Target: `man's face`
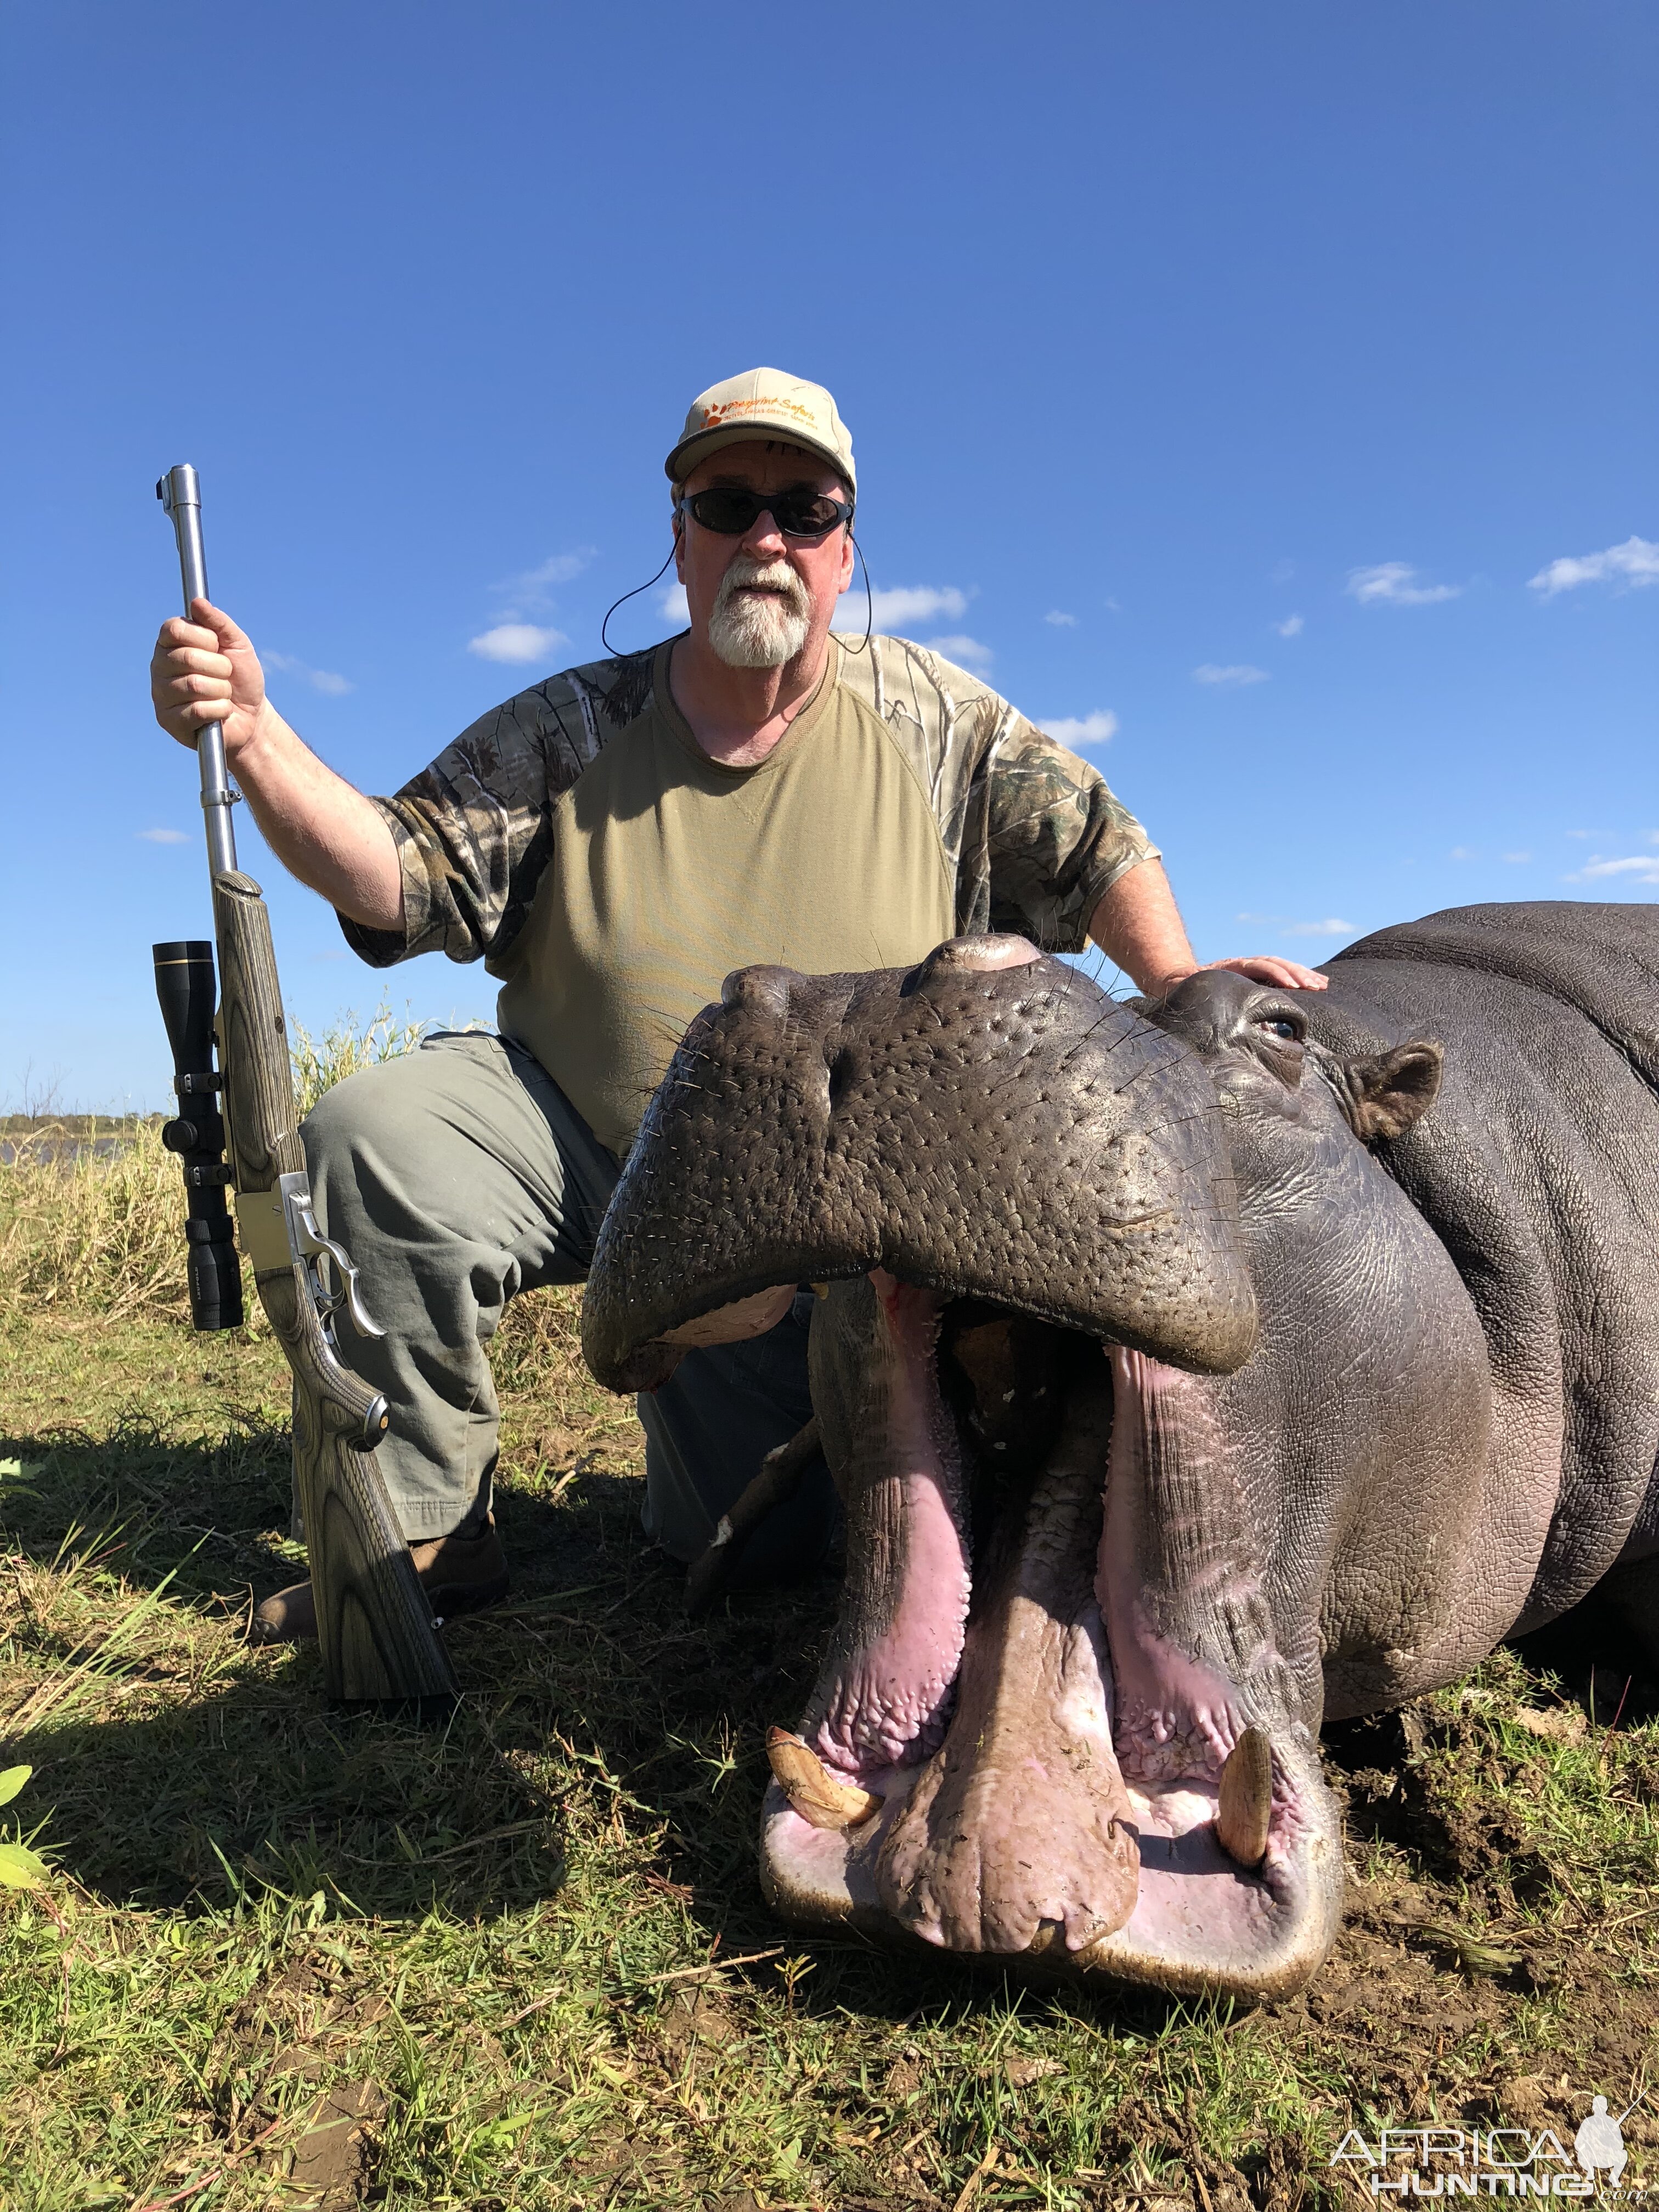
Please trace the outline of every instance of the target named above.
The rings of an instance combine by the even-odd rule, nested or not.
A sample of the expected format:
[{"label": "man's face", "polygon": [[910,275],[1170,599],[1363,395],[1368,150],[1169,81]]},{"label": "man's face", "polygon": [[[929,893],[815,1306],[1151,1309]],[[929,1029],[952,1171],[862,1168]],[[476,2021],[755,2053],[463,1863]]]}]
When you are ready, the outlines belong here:
[{"label": "man's face", "polygon": [[[706,637],[718,657],[732,667],[779,667],[819,644],[833,617],[836,599],[850,583],[854,559],[848,532],[838,526],[817,541],[785,538],[769,513],[763,513],[742,538],[720,534],[700,526],[689,512],[683,512],[677,548],[677,572],[686,588],[693,635]],[[786,445],[754,440],[725,447],[691,471],[684,488],[687,495],[717,485],[765,493],[804,488],[843,500],[848,495],[843,481],[817,457]]]}]

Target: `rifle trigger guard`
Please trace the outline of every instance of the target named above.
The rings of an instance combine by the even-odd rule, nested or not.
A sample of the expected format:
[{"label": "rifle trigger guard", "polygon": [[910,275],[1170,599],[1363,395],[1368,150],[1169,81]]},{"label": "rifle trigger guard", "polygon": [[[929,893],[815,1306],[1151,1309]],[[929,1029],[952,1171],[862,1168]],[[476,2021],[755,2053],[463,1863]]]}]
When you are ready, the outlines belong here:
[{"label": "rifle trigger guard", "polygon": [[[323,1236],[315,1219],[307,1177],[301,1174],[279,1178],[293,1245],[307,1272],[320,1320],[329,1323],[343,1306],[355,1329],[362,1336],[380,1339],[386,1332],[373,1320],[359,1291],[359,1272],[339,1243]],[[336,1270],[340,1288],[330,1291],[320,1263],[325,1258]]]}]

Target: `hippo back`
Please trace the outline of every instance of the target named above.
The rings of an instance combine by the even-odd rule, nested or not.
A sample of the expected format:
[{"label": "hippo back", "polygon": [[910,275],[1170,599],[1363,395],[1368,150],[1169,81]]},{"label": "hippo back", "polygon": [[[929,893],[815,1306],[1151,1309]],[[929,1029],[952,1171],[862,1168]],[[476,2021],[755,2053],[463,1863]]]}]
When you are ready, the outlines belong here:
[{"label": "hippo back", "polygon": [[1365,937],[1328,963],[1329,992],[1306,1003],[1314,1042],[1340,1056],[1374,1052],[1419,1035],[1436,1037],[1445,1048],[1445,1078],[1437,1105],[1404,1137],[1379,1145],[1376,1156],[1441,1237],[1458,1267],[1485,1327],[1496,1383],[1529,1428],[1556,1423],[1563,1470],[1553,1524],[1521,1626],[1532,1626],[1579,1601],[1618,1559],[1659,1547],[1659,906],[1543,902],[1452,908]]}]

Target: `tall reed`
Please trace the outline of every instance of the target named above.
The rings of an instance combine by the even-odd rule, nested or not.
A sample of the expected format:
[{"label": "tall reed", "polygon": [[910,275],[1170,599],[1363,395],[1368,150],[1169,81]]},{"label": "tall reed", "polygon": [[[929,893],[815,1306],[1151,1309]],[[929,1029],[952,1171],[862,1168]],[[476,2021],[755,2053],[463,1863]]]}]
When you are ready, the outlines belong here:
[{"label": "tall reed", "polygon": [[[24,1125],[11,1120],[0,1153],[0,1314],[56,1307],[120,1318],[146,1311],[176,1316],[185,1309],[185,1197],[179,1162],[161,1144],[161,1116],[109,1121],[33,1116]],[[348,1013],[317,1037],[294,1023],[291,1049],[296,1100],[301,1117],[328,1088],[348,1075],[411,1051],[434,1024],[394,1018],[383,1004],[366,1023]],[[247,1310],[258,1311],[251,1281],[246,1285]]]}]

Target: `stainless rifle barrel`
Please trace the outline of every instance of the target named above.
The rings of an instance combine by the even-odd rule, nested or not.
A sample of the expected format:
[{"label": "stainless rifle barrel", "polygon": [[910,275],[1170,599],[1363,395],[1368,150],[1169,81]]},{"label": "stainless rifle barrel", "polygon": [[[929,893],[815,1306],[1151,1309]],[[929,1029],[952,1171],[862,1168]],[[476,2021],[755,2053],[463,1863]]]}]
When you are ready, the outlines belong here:
[{"label": "stainless rifle barrel", "polygon": [[[174,525],[184,592],[184,612],[189,617],[195,598],[209,596],[201,524],[199,483],[196,471],[191,465],[177,465],[157,483],[156,495]],[[228,783],[222,724],[216,721],[200,730],[197,747],[211,874],[237,870],[237,861],[231,810],[234,799]]]}]

